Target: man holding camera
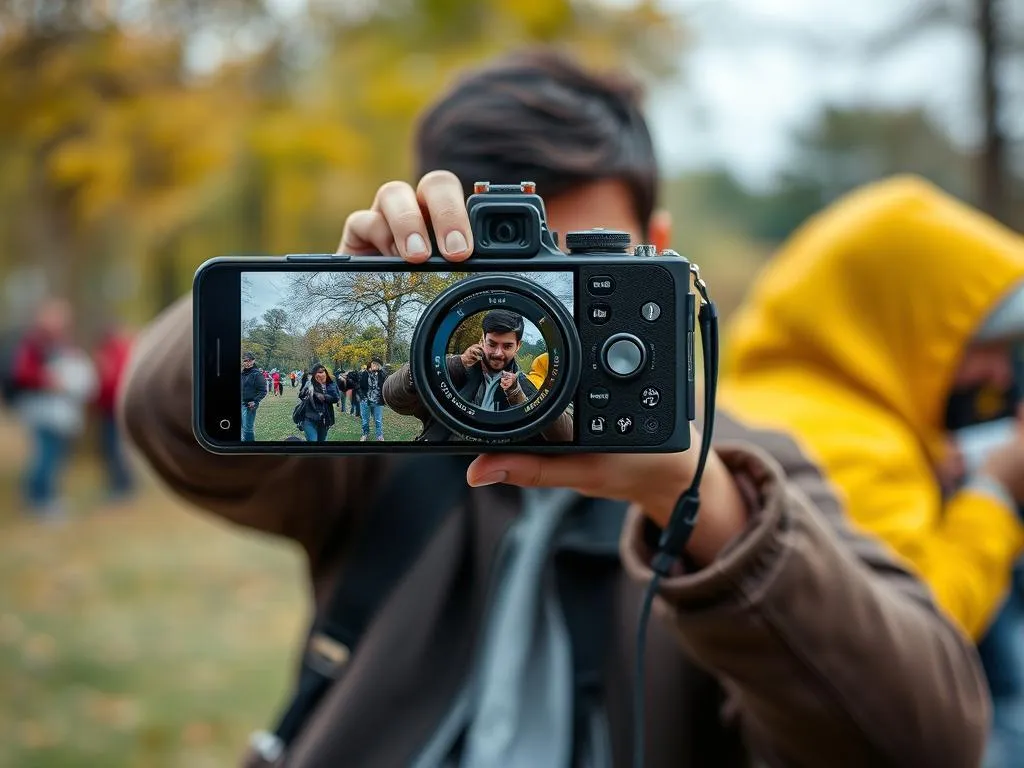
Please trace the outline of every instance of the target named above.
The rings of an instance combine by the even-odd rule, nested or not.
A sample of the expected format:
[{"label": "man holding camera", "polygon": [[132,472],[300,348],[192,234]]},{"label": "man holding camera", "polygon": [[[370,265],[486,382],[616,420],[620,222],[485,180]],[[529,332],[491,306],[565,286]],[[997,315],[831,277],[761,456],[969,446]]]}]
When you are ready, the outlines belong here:
[{"label": "man holding camera", "polygon": [[[632,765],[631,699],[639,602],[650,577],[652,545],[695,473],[697,447],[681,454],[489,455],[475,459],[449,516],[379,609],[354,655],[334,647],[333,683],[286,752],[290,768],[329,765],[504,768]],[[746,766],[756,761],[797,766],[976,766],[986,732],[987,694],[972,648],[935,607],[922,584],[873,541],[851,531],[826,480],[783,432],[751,431],[721,415],[701,488],[700,517],[678,571],[661,584],[647,642],[646,767]],[[638,233],[640,240],[667,246],[667,220],[653,213],[658,171],[635,89],[617,79],[594,76],[559,56],[536,54],[511,59],[469,75],[425,115],[417,133],[420,184],[391,182],[381,187],[371,207],[348,216],[340,249],[350,253],[396,253],[411,263],[427,259],[430,227],[445,259],[463,263],[474,249],[464,198],[474,179],[534,180],[546,199],[550,226],[563,232],[600,226]],[[191,437],[189,403],[179,396],[190,375],[191,308],[188,297],[157,320],[141,343],[123,404],[131,434],[162,477],[182,495],[222,517],[296,539],[307,549],[316,604],[322,612],[350,560],[359,530],[381,510],[377,499],[400,470],[399,457],[210,456]],[[610,589],[598,603],[569,599],[565,579],[585,590],[601,553],[610,555]],[[269,765],[280,759],[280,745],[261,738],[250,764]],[[581,698],[581,664],[596,662],[598,672]],[[423,503],[408,502],[407,527],[416,525]],[[439,491],[436,479],[426,475],[411,486]],[[587,628],[582,646],[573,641],[580,621]]]}]

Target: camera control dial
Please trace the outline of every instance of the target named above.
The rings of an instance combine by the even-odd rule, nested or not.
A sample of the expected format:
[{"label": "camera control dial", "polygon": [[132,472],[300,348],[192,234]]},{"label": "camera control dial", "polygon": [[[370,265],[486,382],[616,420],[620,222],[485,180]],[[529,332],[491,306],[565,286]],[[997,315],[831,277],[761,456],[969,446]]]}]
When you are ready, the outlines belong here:
[{"label": "camera control dial", "polygon": [[630,244],[631,238],[629,232],[596,228],[591,230],[570,232],[566,234],[565,242],[570,254],[575,255],[586,253],[602,252],[612,254],[625,254]]},{"label": "camera control dial", "polygon": [[612,336],[607,339],[601,349],[600,359],[602,366],[609,375],[622,379],[628,379],[634,377],[642,370],[647,360],[647,349],[643,342],[633,334],[620,333]]}]

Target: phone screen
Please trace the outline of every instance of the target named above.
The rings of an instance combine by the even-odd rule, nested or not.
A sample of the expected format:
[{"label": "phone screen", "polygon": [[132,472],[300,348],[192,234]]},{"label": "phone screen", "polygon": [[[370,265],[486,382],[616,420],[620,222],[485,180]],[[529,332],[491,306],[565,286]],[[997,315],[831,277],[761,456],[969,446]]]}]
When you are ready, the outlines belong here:
[{"label": "phone screen", "polygon": [[[466,271],[380,271],[243,268],[212,270],[200,295],[201,333],[216,359],[214,375],[201,375],[207,436],[219,443],[251,443],[266,446],[318,443],[323,450],[331,445],[452,443],[475,444],[494,435],[505,441],[529,444],[571,444],[576,441],[575,394],[558,391],[571,365],[579,367],[579,342],[575,335],[576,274],[570,270],[521,273]],[[513,277],[529,285],[518,293],[501,290]],[[236,318],[225,316],[233,304]],[[547,407],[558,400],[557,414]],[[544,429],[530,429],[542,420]]]}]

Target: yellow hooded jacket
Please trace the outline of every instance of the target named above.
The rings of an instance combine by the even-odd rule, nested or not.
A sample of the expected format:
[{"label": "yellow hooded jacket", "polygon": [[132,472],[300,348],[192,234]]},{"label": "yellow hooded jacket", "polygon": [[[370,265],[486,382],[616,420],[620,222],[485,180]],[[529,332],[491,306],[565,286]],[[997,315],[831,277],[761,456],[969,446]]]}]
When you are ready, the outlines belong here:
[{"label": "yellow hooded jacket", "polygon": [[944,500],[934,470],[945,450],[944,415],[952,380],[965,346],[1002,297],[1024,278],[1024,239],[918,178],[898,177],[860,189],[808,221],[769,263],[730,327],[723,355],[722,406],[750,424],[787,430],[816,458],[840,493],[855,524],[883,539],[921,574],[946,612],[976,640],[985,633],[1007,590],[1011,566],[1024,545],[1024,529],[1014,512],[988,495],[966,489]]}]

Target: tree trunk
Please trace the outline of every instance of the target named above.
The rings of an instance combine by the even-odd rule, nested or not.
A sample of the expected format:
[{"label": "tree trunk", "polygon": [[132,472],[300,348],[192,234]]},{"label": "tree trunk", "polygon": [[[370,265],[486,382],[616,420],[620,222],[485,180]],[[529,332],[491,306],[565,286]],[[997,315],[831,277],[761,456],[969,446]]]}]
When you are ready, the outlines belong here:
[{"label": "tree trunk", "polygon": [[978,31],[982,54],[981,82],[984,135],[978,170],[980,202],[982,209],[998,220],[1009,223],[1007,206],[1008,188],[1006,152],[1006,140],[1000,125],[1000,109],[1001,103],[998,79],[998,70],[1000,50],[998,30],[998,12],[999,0],[978,0]]}]

